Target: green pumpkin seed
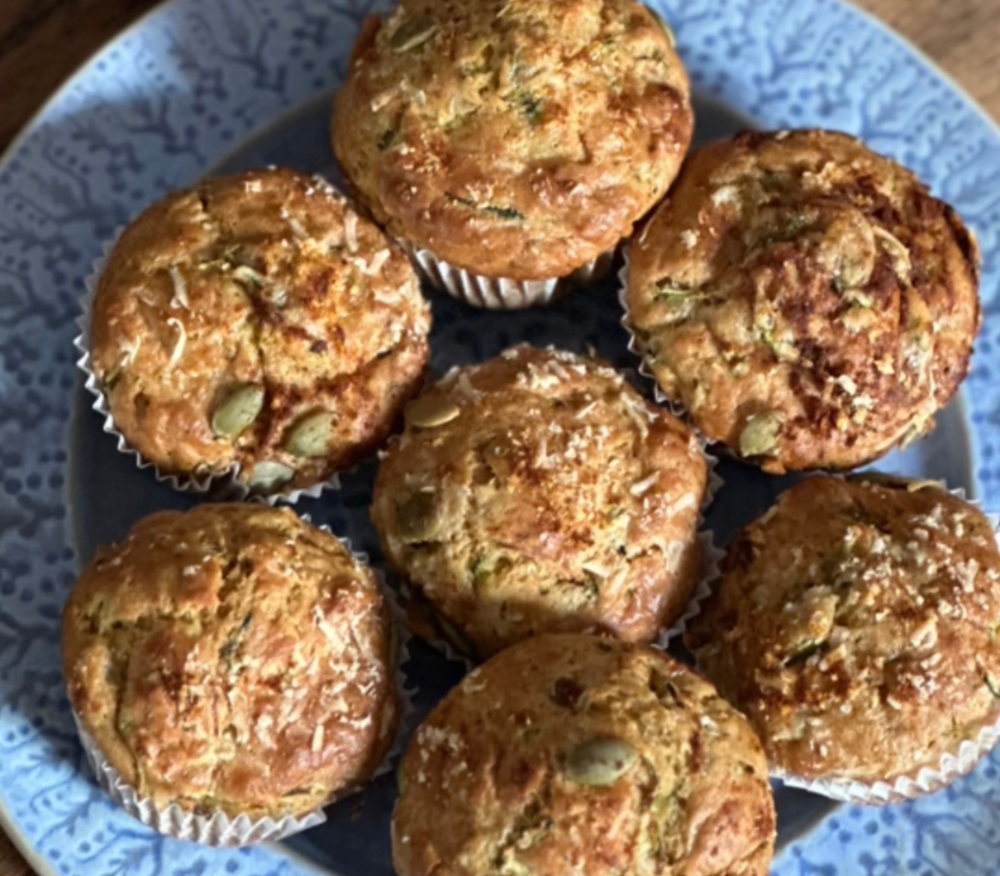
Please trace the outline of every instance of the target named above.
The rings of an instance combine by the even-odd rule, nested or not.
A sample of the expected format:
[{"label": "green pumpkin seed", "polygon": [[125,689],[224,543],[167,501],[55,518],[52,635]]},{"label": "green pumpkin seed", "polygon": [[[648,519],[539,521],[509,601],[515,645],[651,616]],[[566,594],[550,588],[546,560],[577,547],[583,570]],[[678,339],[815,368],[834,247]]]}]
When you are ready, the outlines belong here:
[{"label": "green pumpkin seed", "polygon": [[270,492],[282,486],[292,480],[295,473],[293,469],[281,463],[272,461],[262,461],[255,465],[247,482],[249,487],[265,492]]},{"label": "green pumpkin seed", "polygon": [[764,456],[773,455],[777,445],[778,437],[784,417],[778,412],[765,412],[750,417],[740,434],[739,445],[740,454],[745,457]]},{"label": "green pumpkin seed", "polygon": [[291,454],[298,457],[316,457],[324,455],[328,450],[333,428],[333,415],[330,411],[320,410],[301,417],[291,428],[284,441],[284,447]]},{"label": "green pumpkin seed", "polygon": [[438,25],[428,16],[419,16],[404,23],[394,31],[389,41],[392,51],[396,53],[404,53],[418,47],[432,38],[438,29]]},{"label": "green pumpkin seed", "polygon": [[440,524],[437,501],[434,493],[430,491],[418,491],[397,504],[395,517],[396,533],[406,543],[429,541],[437,534]]},{"label": "green pumpkin seed", "polygon": [[251,384],[238,387],[230,392],[216,407],[212,415],[211,426],[214,433],[221,437],[236,438],[253,423],[262,410],[265,394],[263,387]]},{"label": "green pumpkin seed", "polygon": [[866,285],[870,279],[873,267],[871,260],[865,258],[864,254],[858,255],[844,254],[840,265],[835,284],[845,290]]},{"label": "green pumpkin seed", "polygon": [[429,394],[417,398],[407,406],[405,413],[405,420],[408,425],[419,428],[433,428],[447,423],[458,417],[461,411],[458,405],[449,399],[439,394]]},{"label": "green pumpkin seed", "polygon": [[612,785],[636,765],[639,759],[638,752],[628,743],[612,738],[600,738],[581,743],[570,750],[565,757],[563,766],[566,776],[572,781],[583,785],[595,787],[606,787]]},{"label": "green pumpkin seed", "polygon": [[901,281],[909,285],[912,271],[912,264],[909,248],[896,237],[881,226],[873,225],[872,230],[876,238],[881,242],[888,253],[893,264],[893,269]]}]

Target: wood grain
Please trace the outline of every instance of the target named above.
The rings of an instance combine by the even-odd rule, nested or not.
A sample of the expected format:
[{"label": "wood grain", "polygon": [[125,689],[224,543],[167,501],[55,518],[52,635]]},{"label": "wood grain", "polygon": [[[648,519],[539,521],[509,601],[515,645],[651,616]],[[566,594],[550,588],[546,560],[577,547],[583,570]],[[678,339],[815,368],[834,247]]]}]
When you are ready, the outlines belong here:
[{"label": "wood grain", "polygon": [[[116,33],[155,5],[155,0],[0,0],[0,82],[14,85],[0,90],[0,151],[4,148],[52,92],[86,59]],[[993,0],[892,0],[858,0],[858,5],[890,24],[927,54],[996,118],[1000,118],[1000,76],[994,74],[1000,64],[1000,18]],[[0,876],[29,876],[33,873],[0,830]]]}]

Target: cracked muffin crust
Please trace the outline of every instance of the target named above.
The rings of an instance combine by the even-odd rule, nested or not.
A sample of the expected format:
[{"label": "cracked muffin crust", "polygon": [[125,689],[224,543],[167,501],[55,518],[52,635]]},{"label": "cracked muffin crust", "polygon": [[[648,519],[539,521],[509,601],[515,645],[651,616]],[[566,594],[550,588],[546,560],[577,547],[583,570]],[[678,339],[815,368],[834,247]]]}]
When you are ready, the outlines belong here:
[{"label": "cracked muffin crust", "polygon": [[672,36],[656,15],[634,0],[404,0],[389,17],[368,19],[354,48],[347,81],[335,100],[332,125],[333,149],[355,192],[392,234],[451,263],[484,276],[533,281],[565,276],[616,246],[670,187],[689,144],[693,123],[687,75],[673,47]]},{"label": "cracked muffin crust", "polygon": [[112,252],[97,288],[90,341],[92,368],[107,399],[115,425],[138,452],[166,474],[222,474],[239,465],[239,479],[257,493],[273,493],[320,483],[375,449],[386,437],[405,401],[419,389],[427,363],[430,313],[409,260],[373,223],[361,217],[325,182],[283,168],[205,181],[194,188],[171,195],[148,209],[126,229]]},{"label": "cracked muffin crust", "polygon": [[745,133],[693,153],[672,191],[628,249],[627,306],[639,347],[666,396],[685,407],[701,433],[770,471],[855,467],[923,434],[963,380],[980,320],[977,246],[951,207],[934,198],[912,173],[846,135],[814,129],[773,133]]},{"label": "cracked muffin crust", "polygon": [[435,709],[414,736],[400,767],[401,793],[392,816],[393,858],[399,876],[578,876],[690,874],[744,876],[767,874],[775,836],[775,812],[763,749],[744,718],[693,672],[655,649],[583,635],[546,635],[517,644],[471,673]]},{"label": "cracked muffin crust", "polygon": [[990,523],[980,511],[931,482],[857,478],[811,477],[783,494],[768,512],[740,533],[724,559],[722,582],[684,637],[699,664],[727,699],[745,713],[762,738],[771,763],[798,777],[855,780],[868,783],[916,775],[922,766],[937,769],[942,755],[957,753],[962,740],[975,740],[980,729],[1000,720],[1000,555]]},{"label": "cracked muffin crust", "polygon": [[72,708],[107,760],[141,796],[207,815],[221,810],[231,817],[302,815],[370,779],[393,741],[399,708],[394,673],[395,656],[389,610],[372,571],[355,559],[336,538],[305,523],[288,510],[249,505],[205,505],[184,513],[163,511],[142,519],[120,545],[100,549],[75,586],[64,611],[62,639],[64,669]]},{"label": "cracked muffin crust", "polygon": [[547,631],[604,630],[627,640],[649,642],[680,613],[696,583],[699,561],[697,530],[707,468],[704,454],[690,429],[663,409],[649,403],[610,367],[569,353],[519,346],[484,364],[454,370],[407,407],[405,431],[391,442],[376,478],[371,515],[388,561],[432,607],[437,625],[460,651],[487,656],[529,635]]}]

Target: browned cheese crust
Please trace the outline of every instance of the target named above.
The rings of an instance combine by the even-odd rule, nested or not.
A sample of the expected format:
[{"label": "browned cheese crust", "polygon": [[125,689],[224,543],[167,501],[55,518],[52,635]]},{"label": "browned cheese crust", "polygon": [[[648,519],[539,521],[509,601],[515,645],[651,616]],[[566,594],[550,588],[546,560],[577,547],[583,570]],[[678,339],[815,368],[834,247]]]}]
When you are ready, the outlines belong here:
[{"label": "browned cheese crust", "polygon": [[633,0],[405,0],[385,21],[369,18],[355,46],[348,78],[334,105],[333,150],[355,190],[388,231],[454,264],[483,275],[528,280],[563,276],[615,246],[663,194],[675,177],[690,140],[693,122],[687,78],[667,30],[648,9]]},{"label": "browned cheese crust", "polygon": [[699,556],[696,534],[700,503],[706,486],[706,461],[692,431],[667,412],[648,403],[611,368],[569,353],[519,346],[484,364],[454,371],[408,407],[406,431],[391,444],[376,479],[372,513],[387,559],[431,603],[446,634],[459,636],[459,647],[485,656],[537,632],[602,630],[632,641],[649,641],[680,612],[695,585]]},{"label": "browned cheese crust", "polygon": [[106,395],[115,424],[137,451],[167,473],[219,473],[239,464],[240,478],[261,492],[309,486],[352,464],[383,441],[404,403],[420,387],[428,356],[429,310],[407,258],[372,222],[358,216],[341,196],[320,180],[277,168],[211,180],[155,203],[128,227],[113,250],[95,296],[91,346],[94,371]]},{"label": "browned cheese crust", "polygon": [[244,505],[202,505],[188,512],[161,512],[142,519],[119,546],[100,549],[77,583],[64,610],[62,640],[64,668],[72,707],[109,762],[140,795],[197,812],[276,817],[307,812],[370,778],[393,740],[398,711],[394,675],[394,639],[387,605],[371,570],[356,561],[337,539],[299,520],[291,511]]},{"label": "browned cheese crust", "polygon": [[400,768],[401,794],[393,815],[393,858],[399,876],[682,876],[762,876],[768,872],[775,834],[775,813],[762,746],[743,717],[691,670],[650,648],[581,635],[547,635],[518,644],[473,672],[439,704],[415,734]]},{"label": "browned cheese crust", "polygon": [[941,757],[1000,718],[1000,555],[988,520],[974,507],[925,482],[897,484],[815,477],[787,491],[770,511],[740,534],[727,554],[721,586],[687,635],[687,643],[722,694],[745,713],[761,735],[770,760],[781,769],[806,778],[856,779],[868,783],[916,774],[922,766],[937,768]]},{"label": "browned cheese crust", "polygon": [[765,134],[749,133],[704,148],[691,156],[674,189],[630,247],[627,303],[640,346],[665,395],[686,407],[700,431],[771,471],[855,467],[923,434],[965,376],[979,322],[978,253],[974,239],[951,208],[933,197],[912,173],[844,134],[808,130]]}]

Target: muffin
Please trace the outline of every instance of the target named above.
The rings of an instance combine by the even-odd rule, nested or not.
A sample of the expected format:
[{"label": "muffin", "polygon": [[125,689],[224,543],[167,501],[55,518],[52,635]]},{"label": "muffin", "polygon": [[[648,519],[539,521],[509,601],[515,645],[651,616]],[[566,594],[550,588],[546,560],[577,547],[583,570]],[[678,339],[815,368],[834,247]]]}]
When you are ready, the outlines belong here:
[{"label": "muffin", "polygon": [[944,757],[958,754],[964,742],[976,743],[981,729],[993,727],[1000,718],[1000,643],[996,635],[1000,606],[1000,556],[991,522],[977,509],[932,482],[811,477],[784,493],[773,508],[739,534],[724,560],[722,584],[689,628],[685,639],[701,667],[730,702],[746,714],[762,739],[770,761],[779,771],[798,778],[886,785],[876,803],[937,788],[959,773],[951,768],[923,787],[897,781],[940,769]]},{"label": "muffin", "polygon": [[661,876],[672,874],[767,874],[775,836],[775,813],[763,751],[746,721],[693,672],[654,649],[582,635],[547,635],[520,643],[473,672],[437,706],[415,735],[400,767],[401,793],[392,816],[393,858],[399,876],[493,876],[498,873],[540,876],[603,876],[610,873]]},{"label": "muffin", "polygon": [[384,20],[369,17],[354,48],[348,77],[334,104],[332,145],[352,189],[391,234],[444,261],[481,277],[533,281],[564,277],[614,247],[670,187],[689,144],[693,123],[687,75],[673,47],[672,36],[656,15],[634,0],[561,0],[552,4],[526,0],[405,0]]},{"label": "muffin", "polygon": [[370,779],[393,741],[398,709],[390,612],[374,575],[334,537],[303,522],[289,510],[256,505],[205,505],[186,512],[158,512],[139,521],[120,545],[99,550],[74,587],[63,614],[63,663],[71,705],[82,727],[122,781],[161,812],[174,803],[187,814],[276,819],[307,813]]},{"label": "muffin", "polygon": [[700,432],[772,473],[819,468],[848,469],[878,458],[898,443],[906,444],[932,428],[934,414],[947,403],[966,374],[981,314],[977,291],[979,254],[973,237],[950,206],[934,198],[912,173],[845,134],[805,130],[747,134],[705,147],[691,156],[673,190],[629,247],[626,277],[628,318],[645,361],[667,398],[684,406]]},{"label": "muffin", "polygon": [[371,514],[388,561],[408,582],[417,597],[431,604],[438,628],[468,655],[487,656],[528,636],[548,631],[604,631],[630,641],[649,642],[681,612],[697,581],[699,508],[706,486],[706,460],[691,430],[663,409],[651,405],[608,366],[564,352],[519,346],[484,364],[455,370],[407,407],[405,432],[391,443],[376,477]]},{"label": "muffin", "polygon": [[203,478],[237,471],[238,481],[253,492],[268,494],[302,488],[325,481],[375,449],[386,437],[405,402],[420,388],[428,357],[429,310],[407,257],[325,182],[285,169],[269,169],[209,181],[171,195],[148,209],[124,231],[111,253],[95,292],[90,339],[90,364],[116,428],[139,455],[166,474]]}]

